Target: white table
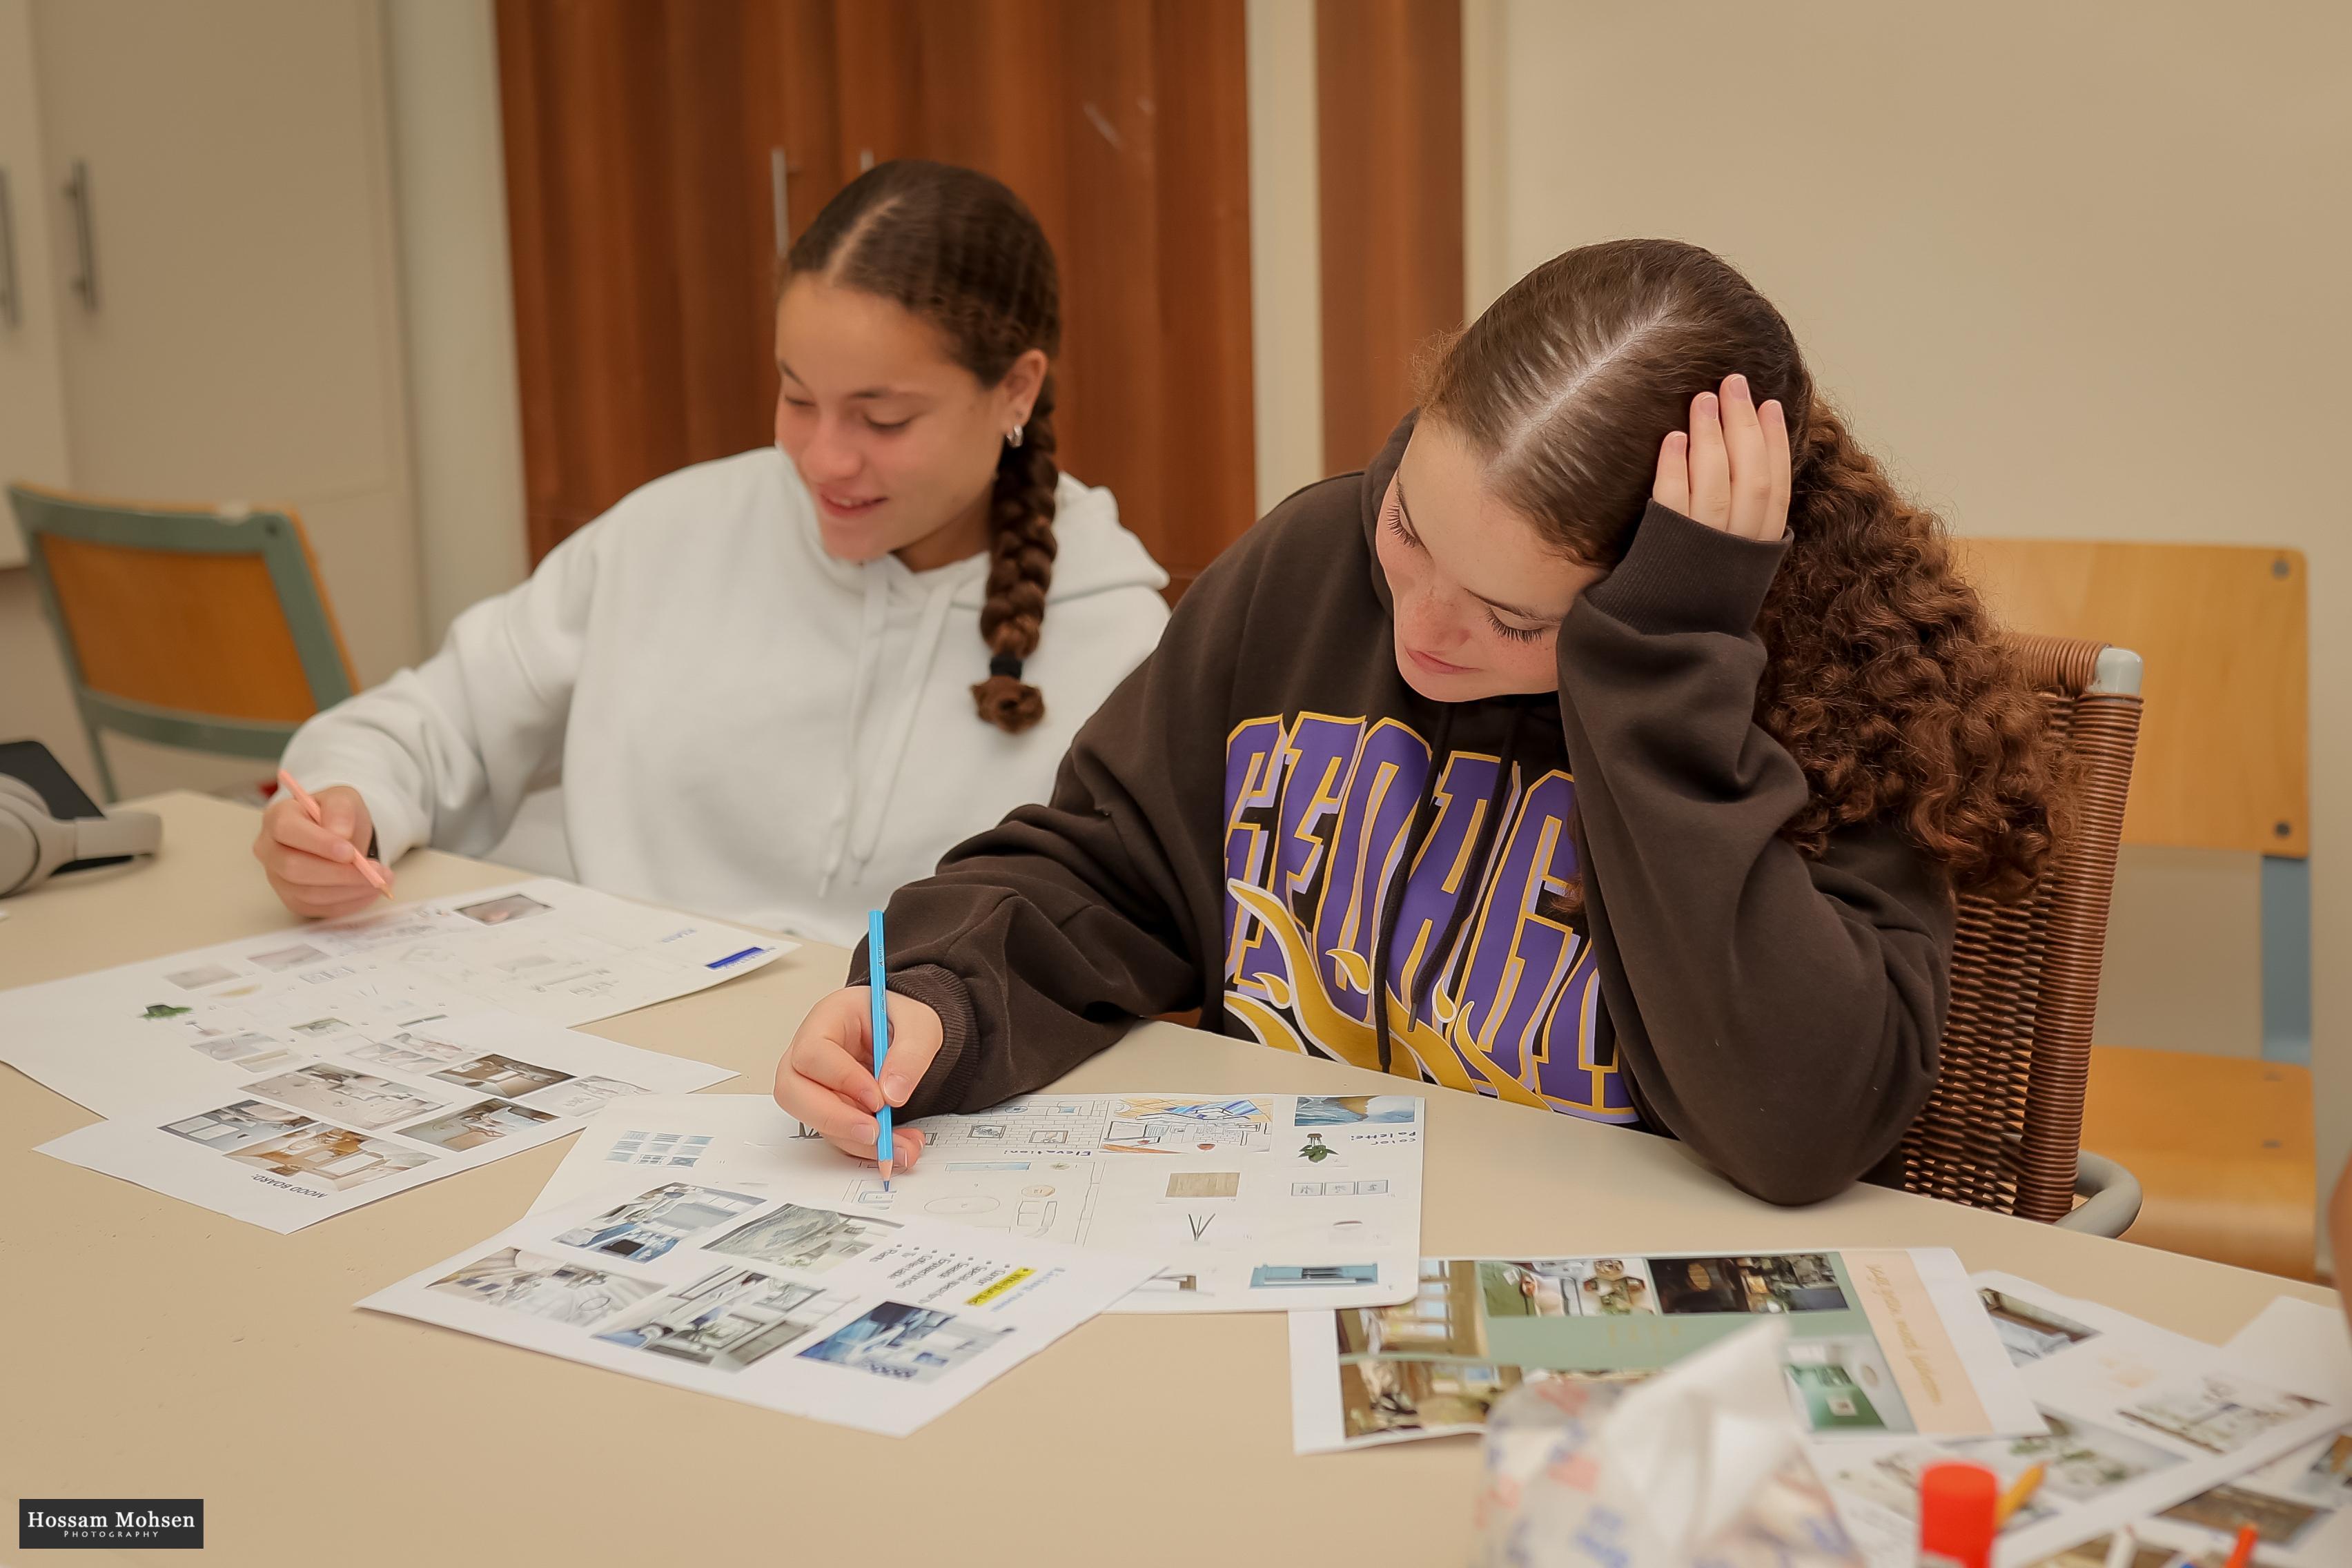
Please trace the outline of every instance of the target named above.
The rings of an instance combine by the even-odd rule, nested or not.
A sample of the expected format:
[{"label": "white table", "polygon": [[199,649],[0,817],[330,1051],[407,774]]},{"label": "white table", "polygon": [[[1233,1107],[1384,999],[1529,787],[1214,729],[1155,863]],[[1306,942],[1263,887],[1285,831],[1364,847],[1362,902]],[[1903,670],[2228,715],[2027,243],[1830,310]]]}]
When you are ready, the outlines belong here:
[{"label": "white table", "polygon": [[[282,1237],[31,1152],[91,1115],[12,1071],[0,1070],[0,1183],[11,1199],[0,1254],[0,1492],[13,1498],[203,1497],[212,1561],[247,1565],[832,1563],[855,1562],[1456,1563],[1465,1550],[1477,1448],[1462,1438],[1303,1459],[1291,1455],[1283,1315],[1101,1318],[909,1439],[881,1439],[634,1380],[352,1308],[360,1297],[483,1238],[523,1213],[564,1150],[544,1147]],[[1432,1089],[1423,1247],[1427,1254],[1543,1256],[1836,1246],[1949,1245],[1970,1268],[2000,1268],[2208,1340],[2224,1339],[2280,1292],[2334,1301],[2311,1286],[1867,1187],[1804,1211],[1778,1210],[1741,1196],[1667,1140]],[[289,926],[248,854],[255,814],[195,795],[148,801],[166,816],[165,851],[152,866],[53,885],[13,902],[0,931],[0,986],[16,985]],[[739,982],[592,1026],[592,1033],[739,1068],[718,1092],[760,1091],[804,1007],[841,978],[843,953],[812,945]],[[1359,1092],[1396,1087],[1376,1074],[1155,1023],[1062,1081],[1072,1090]],[[510,880],[502,868],[422,851],[397,868],[404,899]]]}]

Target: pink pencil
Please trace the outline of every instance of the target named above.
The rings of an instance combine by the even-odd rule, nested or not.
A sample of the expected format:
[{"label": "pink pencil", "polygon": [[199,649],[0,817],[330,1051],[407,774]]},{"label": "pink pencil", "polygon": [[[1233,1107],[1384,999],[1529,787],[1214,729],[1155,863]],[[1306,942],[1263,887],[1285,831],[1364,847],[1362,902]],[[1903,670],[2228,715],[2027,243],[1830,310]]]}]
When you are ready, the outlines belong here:
[{"label": "pink pencil", "polygon": [[[280,768],[277,775],[278,784],[315,824],[323,824],[323,815],[320,805],[286,770]],[[364,855],[358,857],[355,863],[362,875],[388,900],[392,898],[388,878]]]}]

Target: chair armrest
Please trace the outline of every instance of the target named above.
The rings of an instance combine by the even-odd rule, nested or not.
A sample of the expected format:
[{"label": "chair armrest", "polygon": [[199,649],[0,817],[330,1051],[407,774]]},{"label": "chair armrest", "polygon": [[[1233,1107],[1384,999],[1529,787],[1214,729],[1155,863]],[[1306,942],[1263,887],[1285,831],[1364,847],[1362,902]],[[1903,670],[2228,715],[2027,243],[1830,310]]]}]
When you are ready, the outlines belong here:
[{"label": "chair armrest", "polygon": [[2082,1151],[2077,1156],[2076,1194],[2086,1200],[2055,1224],[2061,1228],[2111,1237],[2120,1237],[2139,1215],[2143,1194],[2137,1180],[2126,1167],[2103,1156]]}]

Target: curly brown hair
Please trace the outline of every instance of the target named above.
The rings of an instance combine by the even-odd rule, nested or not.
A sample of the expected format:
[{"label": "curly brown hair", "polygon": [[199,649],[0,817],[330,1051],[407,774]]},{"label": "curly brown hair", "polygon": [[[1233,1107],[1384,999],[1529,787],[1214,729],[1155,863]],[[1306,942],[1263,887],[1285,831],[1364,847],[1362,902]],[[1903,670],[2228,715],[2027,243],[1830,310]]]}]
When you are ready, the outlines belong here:
[{"label": "curly brown hair", "polygon": [[1790,545],[1755,627],[1769,657],[1757,696],[1757,721],[1801,766],[1810,795],[1781,835],[1807,856],[1820,856],[1837,829],[1874,820],[1895,820],[1961,891],[2013,899],[2029,888],[2050,861],[2062,776],[2046,711],[1952,558],[1941,521],[1905,499],[1817,394],[1785,319],[1734,268],[1708,251],[1675,241],[1631,239],[1571,249],[1522,278],[1449,346],[1429,374],[1423,408],[1482,453],[1495,490],[1575,559],[1612,566],[1624,556],[1650,492],[1662,438],[1686,425],[1691,399],[1736,372],[1747,375],[1758,401],[1780,400],[1792,435]]},{"label": "curly brown hair", "polygon": [[[891,300],[941,329],[951,356],[986,387],[998,384],[1021,355],[1034,347],[1051,358],[1059,349],[1058,272],[1051,245],[1029,208],[1003,184],[976,170],[919,160],[893,160],[868,170],[835,195],[793,245],[782,267],[780,289],[803,273]],[[1023,679],[1023,664],[1038,647],[1056,548],[1054,531],[1058,479],[1055,382],[1049,370],[1020,433],[1001,450],[991,504],[991,563],[979,629],[991,652],[990,676],[971,688],[980,718],[1017,734],[1044,718],[1043,694]]]}]

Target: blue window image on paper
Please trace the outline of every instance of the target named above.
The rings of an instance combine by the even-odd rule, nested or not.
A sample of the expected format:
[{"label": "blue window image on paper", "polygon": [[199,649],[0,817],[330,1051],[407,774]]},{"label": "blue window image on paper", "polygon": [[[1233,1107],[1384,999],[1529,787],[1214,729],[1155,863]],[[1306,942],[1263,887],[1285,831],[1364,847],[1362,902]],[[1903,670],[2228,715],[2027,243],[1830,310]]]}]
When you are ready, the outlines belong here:
[{"label": "blue window image on paper", "polygon": [[1221,1102],[1205,1102],[1167,1106],[1155,1109],[1154,1114],[1203,1121],[1255,1119],[1260,1114],[1254,1101],[1245,1099]]},{"label": "blue window image on paper", "polygon": [[1407,1096],[1376,1095],[1369,1096],[1301,1096],[1297,1102],[1296,1124],[1301,1127],[1368,1123],[1410,1123],[1415,1119],[1416,1100]]},{"label": "blue window image on paper", "polygon": [[801,1358],[859,1369],[882,1376],[917,1382],[931,1382],[983,1353],[1014,1331],[980,1327],[944,1312],[885,1300],[817,1344],[799,1352]]},{"label": "blue window image on paper", "polygon": [[1251,1289],[1372,1285],[1378,1282],[1378,1264],[1350,1264],[1293,1266],[1259,1265],[1253,1268]]},{"label": "blue window image on paper", "polygon": [[642,1263],[660,1258],[680,1242],[759,1206],[760,1197],[674,1183],[640,1194],[555,1237],[558,1243]]}]

